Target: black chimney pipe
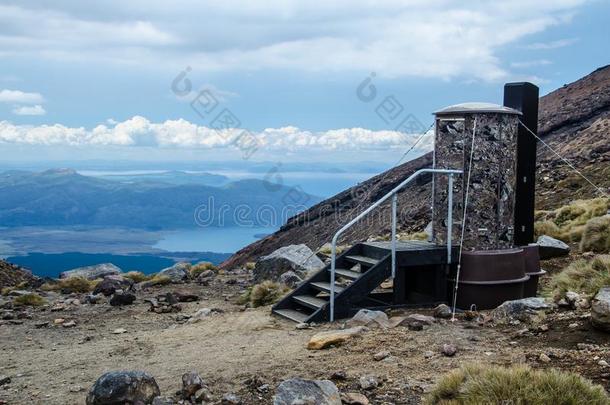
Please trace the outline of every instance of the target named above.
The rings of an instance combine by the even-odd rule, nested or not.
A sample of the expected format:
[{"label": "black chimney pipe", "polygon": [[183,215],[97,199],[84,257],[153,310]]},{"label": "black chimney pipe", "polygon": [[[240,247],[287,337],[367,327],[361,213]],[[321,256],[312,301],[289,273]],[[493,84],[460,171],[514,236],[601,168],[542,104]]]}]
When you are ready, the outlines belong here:
[{"label": "black chimney pipe", "polygon": [[[522,246],[534,242],[535,181],[537,139],[521,125],[519,124],[517,145],[516,194],[514,218],[514,246]],[[533,133],[538,134],[538,116],[539,88],[533,84],[528,82],[506,83],[504,89],[504,106],[518,110],[522,112],[521,120]]]}]

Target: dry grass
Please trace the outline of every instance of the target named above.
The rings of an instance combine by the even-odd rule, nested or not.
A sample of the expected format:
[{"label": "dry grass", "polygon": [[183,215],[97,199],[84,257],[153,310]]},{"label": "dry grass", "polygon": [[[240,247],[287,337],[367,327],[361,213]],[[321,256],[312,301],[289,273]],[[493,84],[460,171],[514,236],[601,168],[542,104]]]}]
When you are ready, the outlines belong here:
[{"label": "dry grass", "polygon": [[149,286],[153,286],[166,285],[171,283],[171,278],[168,276],[164,275],[154,274],[148,281],[147,279],[147,283]]},{"label": "dry grass", "polygon": [[190,272],[191,278],[196,278],[197,276],[205,271],[210,270],[217,272],[218,270],[217,266],[210,262],[200,262],[190,267]]},{"label": "dry grass", "polygon": [[536,237],[543,235],[547,235],[562,240],[567,243],[575,243],[580,242],[584,235],[588,224],[593,221],[593,226],[600,224],[597,218],[605,216],[610,208],[610,198],[598,198],[589,200],[578,200],[555,210],[545,211],[537,211],[535,215],[535,231]]},{"label": "dry grass", "polygon": [[130,271],[121,275],[124,277],[130,279],[135,283],[139,283],[145,281],[151,280],[154,276],[154,274],[148,275],[145,274],[139,271]]},{"label": "dry grass", "polygon": [[96,285],[101,281],[100,279],[94,280],[89,280],[85,278],[81,277],[70,277],[72,278],[61,279],[54,283],[46,283],[40,287],[41,289],[47,291],[67,291],[77,293],[84,293],[88,292],[93,291]]},{"label": "dry grass", "polygon": [[605,215],[605,216],[594,218],[589,220],[582,231],[582,236],[580,246],[580,250],[584,252],[586,251],[590,251],[598,253],[610,253],[610,215]]},{"label": "dry grass", "polygon": [[254,308],[273,304],[283,297],[290,289],[285,286],[278,283],[267,280],[253,286],[246,291],[240,298],[240,304],[248,304]]},{"label": "dry grass", "polygon": [[48,302],[44,298],[39,295],[34,293],[30,293],[16,297],[13,301],[13,304],[19,306],[41,306],[46,304]]},{"label": "dry grass", "polygon": [[610,255],[600,255],[590,260],[580,259],[572,263],[559,273],[555,274],[552,278],[549,284],[548,290],[552,295],[555,300],[562,299],[567,291],[572,291],[589,295],[595,295],[600,288],[606,286],[610,286]]},{"label": "dry grass", "polygon": [[468,365],[447,374],[439,381],[433,390],[427,397],[425,403],[429,405],[461,405],[490,404],[541,405],[552,404],[575,405],[579,404],[598,405],[609,405],[610,399],[603,388],[574,373],[559,371],[554,369],[544,370],[536,370],[524,365],[517,365],[507,368],[498,366]]},{"label": "dry grass", "polygon": [[427,241],[429,237],[428,233],[421,231],[423,232],[417,232],[405,234],[399,234],[398,237],[399,240],[410,240]]},{"label": "dry grass", "polygon": [[256,267],[256,263],[254,262],[247,262],[245,265],[245,269],[249,271],[252,271]]}]

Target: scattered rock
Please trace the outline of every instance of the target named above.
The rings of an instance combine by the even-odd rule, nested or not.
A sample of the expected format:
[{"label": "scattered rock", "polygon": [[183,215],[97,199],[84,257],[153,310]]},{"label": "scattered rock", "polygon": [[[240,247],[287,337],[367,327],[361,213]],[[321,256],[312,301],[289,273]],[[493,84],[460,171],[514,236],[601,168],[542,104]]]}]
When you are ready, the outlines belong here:
[{"label": "scattered rock", "polygon": [[444,304],[439,304],[434,310],[434,317],[444,319],[448,319],[452,317],[452,311],[450,307],[448,305]]},{"label": "scattered rock", "polygon": [[294,288],[304,280],[293,271],[288,271],[282,274],[281,274],[278,281],[283,284],[291,288]]},{"label": "scattered rock", "polygon": [[351,393],[345,393],[341,394],[341,399],[343,402],[343,404],[354,405],[366,405],[370,404],[370,402],[367,397],[362,394],[358,393],[354,393],[350,392]]},{"label": "scattered rock", "polygon": [[551,359],[547,354],[543,353],[539,355],[539,360],[544,363],[548,363],[551,362]]},{"label": "scattered rock", "polygon": [[597,364],[602,367],[607,367],[610,365],[604,360],[599,360]]},{"label": "scattered rock", "polygon": [[127,330],[123,328],[117,328],[112,331],[113,334],[122,334],[127,332]]},{"label": "scattered rock", "polygon": [[196,294],[183,291],[174,291],[173,295],[177,301],[178,302],[192,302],[199,301],[199,296]]},{"label": "scattered rock", "polygon": [[373,375],[364,375],[366,376],[361,376],[359,379],[359,384],[362,389],[367,390],[371,390],[379,386],[379,378]]},{"label": "scattered rock", "polygon": [[0,386],[2,386],[10,383],[11,382],[11,378],[5,375],[0,375]]},{"label": "scattered rock", "polygon": [[570,247],[565,243],[561,241],[546,235],[541,235],[538,239],[536,243],[539,247],[540,259],[544,260],[556,257],[559,257],[568,255],[570,251]]},{"label": "scattered rock", "polygon": [[435,354],[431,351],[425,351],[424,353],[424,357],[427,359],[432,358],[434,355]]},{"label": "scattered rock", "polygon": [[162,397],[158,396],[160,397],[155,397],[153,400],[152,405],[175,405],[176,403],[172,398],[168,397]]},{"label": "scattered rock", "polygon": [[345,371],[341,370],[340,370],[332,373],[330,377],[331,380],[342,381],[348,380],[347,379],[347,374]]},{"label": "scattered rock", "polygon": [[309,341],[307,345],[307,349],[314,350],[320,350],[328,347],[332,345],[339,345],[350,339],[361,335],[365,330],[367,329],[361,326],[357,326],[349,329],[321,332],[313,336]]},{"label": "scattered rock", "polygon": [[65,320],[64,318],[56,318],[55,320],[54,318],[53,324],[58,325],[64,324]]},{"label": "scattered rock", "polygon": [[76,322],[73,320],[69,320],[71,321],[61,323],[64,328],[69,328],[74,327],[76,326]]},{"label": "scattered rock", "polygon": [[69,389],[70,392],[76,393],[84,391],[84,389],[83,387],[79,385],[74,385],[76,386],[70,386]]},{"label": "scattered rock", "polygon": [[455,345],[451,344],[445,344],[442,346],[441,353],[444,355],[448,357],[453,357],[457,352],[457,348]]},{"label": "scattered rock", "polygon": [[212,313],[212,309],[208,308],[202,308],[197,311],[192,315],[191,316],[187,322],[188,323],[196,323],[206,318]]},{"label": "scattered rock", "polygon": [[81,267],[66,271],[60,273],[59,279],[62,279],[74,277],[82,277],[91,280],[102,278],[109,275],[117,275],[122,273],[122,270],[118,267],[111,263],[105,263],[96,265]]},{"label": "scattered rock", "polygon": [[365,326],[370,328],[381,327],[385,329],[391,327],[387,316],[384,312],[365,309],[361,309],[346,323],[349,327],[360,326]]},{"label": "scattered rock", "polygon": [[213,270],[207,269],[209,270],[205,270],[197,276],[196,281],[198,283],[204,285],[208,285],[210,280],[212,280],[216,275],[216,274]]},{"label": "scattered rock", "polygon": [[310,325],[307,323],[300,323],[295,326],[295,329],[300,330],[310,329]]},{"label": "scattered rock", "polygon": [[381,351],[373,355],[373,359],[376,361],[380,361],[390,356],[390,352],[386,350],[387,351]]},{"label": "scattered rock", "polygon": [[48,321],[39,321],[34,323],[34,327],[39,329],[42,328],[49,326],[50,322]]},{"label": "scattered rock", "polygon": [[126,290],[130,289],[134,285],[132,280],[119,275],[108,275],[110,276],[105,276],[103,280],[97,284],[92,294],[102,294],[105,296],[110,296],[118,290]]},{"label": "scattered rock", "polygon": [[283,381],[277,388],[273,403],[275,405],[311,404],[320,405],[341,405],[341,399],[339,391],[335,385],[331,381],[325,380],[306,380],[297,378],[293,378],[288,380]]},{"label": "scattered rock", "polygon": [[310,248],[303,244],[292,245],[281,247],[270,254],[262,257],[257,261],[255,267],[252,272],[255,284],[267,280],[278,281],[281,275],[288,271],[292,271],[302,278],[307,276],[309,272],[317,270],[323,267],[324,263],[320,260]]},{"label": "scattered rock", "polygon": [[407,325],[411,322],[419,322],[425,325],[431,325],[436,322],[434,317],[420,314],[411,314],[406,317],[404,322],[402,324],[407,323]]},{"label": "scattered rock", "polygon": [[232,393],[227,393],[223,395],[221,402],[222,405],[238,405],[243,404],[241,400],[236,394]]},{"label": "scattered rock", "polygon": [[545,302],[544,298],[536,297],[532,297],[516,300],[506,301],[491,312],[491,316],[494,321],[502,323],[503,322],[508,322],[514,319],[522,321],[527,321],[531,315],[539,311],[550,309],[552,306]]},{"label": "scattered rock", "polygon": [[593,326],[598,329],[603,331],[610,332],[610,287],[601,288],[594,298],[591,303],[591,321]]},{"label": "scattered rock", "polygon": [[116,371],[103,374],[95,383],[90,390],[86,400],[86,405],[122,405],[126,403],[133,404],[140,403],[151,404],[154,398],[160,396],[160,390],[154,378],[145,372],[139,371]]},{"label": "scattered rock", "polygon": [[83,303],[90,304],[98,304],[101,300],[103,295],[89,294],[83,298]]},{"label": "scattered rock", "polygon": [[191,266],[190,263],[184,262],[179,262],[172,266],[161,270],[158,274],[160,276],[168,276],[172,283],[181,283],[185,281],[189,280],[190,276],[189,270]]},{"label": "scattered rock", "polygon": [[135,301],[136,297],[133,293],[129,292],[125,292],[120,290],[117,290],[112,297],[109,302],[111,306],[118,306],[131,305]]},{"label": "scattered rock", "polygon": [[424,328],[424,324],[418,321],[410,321],[407,325],[408,329],[414,331],[422,331]]},{"label": "scattered rock", "polygon": [[183,374],[182,379],[183,386],[181,392],[184,399],[190,399],[194,395],[202,388],[206,387],[204,380],[200,377],[198,373],[193,371]]}]

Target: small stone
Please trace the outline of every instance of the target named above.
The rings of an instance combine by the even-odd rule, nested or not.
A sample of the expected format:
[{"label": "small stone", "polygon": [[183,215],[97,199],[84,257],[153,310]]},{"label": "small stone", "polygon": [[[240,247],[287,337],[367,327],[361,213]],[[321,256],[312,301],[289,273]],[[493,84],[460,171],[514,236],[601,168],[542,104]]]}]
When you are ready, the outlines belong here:
[{"label": "small stone", "polygon": [[448,319],[452,317],[452,311],[450,307],[448,305],[444,304],[439,304],[434,310],[434,317],[444,319]]},{"label": "small stone", "polygon": [[175,401],[171,398],[169,397],[165,397],[157,396],[159,397],[155,397],[152,402],[152,405],[175,405]]},{"label": "small stone", "polygon": [[414,331],[421,331],[424,329],[424,325],[422,322],[416,321],[412,321],[408,323],[408,329]]},{"label": "small stone", "polygon": [[127,330],[123,328],[117,328],[112,331],[113,334],[122,334],[127,332]]},{"label": "small stone", "polygon": [[390,352],[388,351],[381,351],[377,353],[376,353],[373,355],[373,359],[376,361],[380,361],[390,356]]},{"label": "small stone", "polygon": [[579,327],[579,324],[577,323],[570,323],[568,326],[568,328],[573,329],[575,329]]},{"label": "small stone", "polygon": [[182,379],[183,384],[182,393],[183,398],[188,399],[196,393],[199,389],[206,387],[204,380],[194,371],[193,371],[183,374]]},{"label": "small stone", "polygon": [[321,332],[313,336],[307,344],[307,349],[312,350],[320,350],[334,345],[334,346],[342,344],[348,340],[360,336],[364,332],[365,328],[361,326],[353,328],[335,331]]},{"label": "small stone", "polygon": [[366,405],[370,404],[370,402],[367,397],[362,394],[349,392],[350,393],[344,393],[341,395],[341,399],[343,403],[343,404],[352,405]]},{"label": "small stone", "polygon": [[241,400],[236,394],[232,393],[227,393],[223,395],[221,402],[222,405],[238,405],[243,404]]},{"label": "small stone", "polygon": [[340,381],[348,380],[347,379],[347,374],[345,371],[341,370],[340,370],[332,373],[330,377],[331,380]]},{"label": "small stone", "polygon": [[269,392],[270,388],[270,385],[268,384],[263,384],[257,387],[257,391],[263,393]]},{"label": "small stone", "polygon": [[442,354],[448,357],[451,357],[455,355],[457,351],[457,349],[455,345],[451,344],[444,344],[441,351]]},{"label": "small stone", "polygon": [[76,326],[76,322],[74,320],[70,320],[72,321],[65,322],[61,325],[65,328],[69,328],[74,327]]},{"label": "small stone", "polygon": [[206,318],[212,313],[212,309],[208,308],[204,308],[200,309],[192,315],[191,316],[187,323],[196,323]]},{"label": "small stone", "polygon": [[64,323],[65,321],[65,319],[61,318],[57,318],[55,319],[54,319],[53,323],[56,325],[60,325]]},{"label": "small stone", "polygon": [[95,383],[89,391],[86,401],[86,405],[97,405],[120,404],[151,404],[154,398],[160,396],[160,390],[154,378],[145,372],[139,371],[116,371],[103,374]]},{"label": "small stone", "polygon": [[539,355],[539,360],[544,363],[548,363],[551,362],[551,359],[547,354],[543,353]]},{"label": "small stone", "polygon": [[84,389],[83,387],[79,385],[77,385],[69,387],[69,391],[75,393],[81,392],[85,390]]},{"label": "small stone", "polygon": [[365,390],[371,390],[379,386],[379,381],[378,377],[371,375],[368,375],[360,377],[359,382],[360,387]]},{"label": "small stone", "polygon": [[335,384],[327,380],[305,380],[297,378],[291,378],[280,383],[275,392],[273,404],[278,405],[290,404],[293,405],[312,405],[316,404],[333,405],[341,405],[340,393]]},{"label": "small stone", "polygon": [[300,330],[310,329],[310,325],[307,323],[300,323],[295,326],[295,329]]},{"label": "small stone", "polygon": [[435,354],[431,351],[425,351],[424,353],[424,357],[427,359],[432,358],[434,355]]},{"label": "small stone", "polygon": [[599,360],[597,364],[602,367],[607,367],[610,365],[604,360]]},{"label": "small stone", "polygon": [[541,332],[547,332],[549,330],[549,326],[547,324],[543,324],[539,326],[538,329]]},{"label": "small stone", "polygon": [[180,302],[192,302],[199,301],[199,296],[196,294],[183,291],[175,291],[173,294],[177,301]]},{"label": "small stone", "polygon": [[35,323],[34,324],[35,328],[43,328],[49,326],[50,322],[48,321],[40,321]]},{"label": "small stone", "polygon": [[194,397],[197,402],[206,403],[211,400],[211,394],[208,388],[207,387],[203,387],[201,388],[195,392]]},{"label": "small stone", "polygon": [[0,375],[0,386],[2,386],[10,383],[11,382],[11,378],[5,375]]}]

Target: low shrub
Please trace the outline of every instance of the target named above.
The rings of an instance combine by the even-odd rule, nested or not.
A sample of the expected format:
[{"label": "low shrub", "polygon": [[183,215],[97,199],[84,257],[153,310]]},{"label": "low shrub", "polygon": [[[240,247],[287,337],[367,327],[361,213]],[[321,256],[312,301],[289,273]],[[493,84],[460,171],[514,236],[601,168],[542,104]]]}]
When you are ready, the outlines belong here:
[{"label": "low shrub", "polygon": [[248,304],[254,308],[273,304],[283,297],[286,293],[290,291],[288,287],[272,281],[266,280],[249,288],[240,298],[239,302],[242,304]]},{"label": "low shrub", "polygon": [[610,253],[610,215],[606,215],[604,216],[590,219],[586,224],[582,232],[582,236],[580,246],[580,250],[584,252],[586,251],[590,251],[598,253]]},{"label": "low shrub", "polygon": [[251,271],[256,267],[256,263],[254,262],[247,262],[245,265],[246,270]]},{"label": "low shrub", "polygon": [[44,298],[39,295],[34,293],[30,293],[16,297],[13,301],[13,304],[19,306],[42,306],[47,302]]},{"label": "low shrub", "polygon": [[575,405],[579,404],[598,405],[609,405],[610,398],[603,388],[574,373],[561,371],[553,369],[541,370],[536,370],[524,365],[517,365],[508,367],[477,365],[466,365],[443,376],[426,398],[425,403],[433,405],[515,404],[532,405],[555,404]]},{"label": "low shrub", "polygon": [[205,271],[210,270],[217,272],[218,270],[217,266],[210,262],[199,262],[191,267],[190,269],[190,273],[192,278],[196,278],[197,276]]},{"label": "low shrub", "polygon": [[592,295],[596,294],[599,289],[610,284],[610,255],[599,255],[591,260],[580,259],[573,262],[560,272],[554,275],[551,279],[549,285],[549,290],[553,297],[557,300],[563,297],[567,291],[572,291]]},{"label": "low shrub", "polygon": [[128,272],[123,274],[122,276],[126,278],[131,279],[134,283],[138,283],[152,279],[155,275],[147,275],[139,271],[130,271]]},{"label": "low shrub", "polygon": [[64,291],[78,293],[84,293],[88,292],[93,291],[95,287],[101,280],[89,280],[85,278],[81,277],[71,277],[64,279],[60,279],[56,282],[52,283],[46,283],[40,287],[46,291]]}]

